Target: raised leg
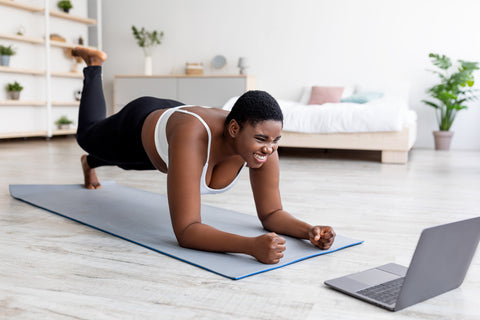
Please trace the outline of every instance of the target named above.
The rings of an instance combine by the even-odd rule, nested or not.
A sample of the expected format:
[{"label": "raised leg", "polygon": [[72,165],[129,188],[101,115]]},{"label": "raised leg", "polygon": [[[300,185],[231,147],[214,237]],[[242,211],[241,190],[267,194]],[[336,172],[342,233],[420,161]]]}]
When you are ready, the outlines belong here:
[{"label": "raised leg", "polygon": [[[79,115],[77,135],[77,140],[82,147],[88,151],[89,145],[88,131],[94,124],[105,119],[106,115],[106,108],[102,85],[101,72],[101,66],[107,58],[106,53],[100,51],[82,47],[72,48],[72,55],[83,59],[89,68],[84,69],[85,79],[79,111]],[[81,164],[84,176],[84,184],[87,189],[100,189],[101,185],[96,174],[95,169],[90,166],[87,160],[87,155],[81,155]]]}]

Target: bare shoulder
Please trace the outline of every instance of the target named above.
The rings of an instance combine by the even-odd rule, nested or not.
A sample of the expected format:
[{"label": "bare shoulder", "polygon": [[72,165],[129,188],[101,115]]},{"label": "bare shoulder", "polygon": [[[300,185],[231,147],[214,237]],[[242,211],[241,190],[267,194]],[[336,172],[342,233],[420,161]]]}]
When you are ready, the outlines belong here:
[{"label": "bare shoulder", "polygon": [[[213,132],[218,130],[223,131],[224,123],[225,119],[228,115],[228,111],[216,108],[208,108],[197,106],[193,106],[189,107],[185,107],[184,109],[199,116],[208,126]],[[192,115],[181,112],[175,112],[171,117],[168,124],[167,129],[167,135],[169,128],[175,128],[175,131],[179,128],[186,129],[190,130],[179,130],[183,133],[196,135],[199,132],[196,130],[201,130],[205,128],[203,124],[199,119]]]},{"label": "bare shoulder", "polygon": [[213,132],[218,131],[223,132],[225,120],[229,112],[225,110],[217,108],[195,107],[189,107],[188,110],[195,113],[201,117],[205,121],[209,127]]},{"label": "bare shoulder", "polygon": [[[208,150],[208,133],[203,123],[196,117],[184,112],[175,112],[169,118],[166,130],[167,139],[169,144],[169,158],[174,157],[186,166],[187,162],[190,166],[194,163],[203,165],[206,159]],[[211,128],[220,119],[215,119],[216,112],[202,112],[207,108],[197,107],[186,107],[185,110],[199,115],[207,124]]]}]

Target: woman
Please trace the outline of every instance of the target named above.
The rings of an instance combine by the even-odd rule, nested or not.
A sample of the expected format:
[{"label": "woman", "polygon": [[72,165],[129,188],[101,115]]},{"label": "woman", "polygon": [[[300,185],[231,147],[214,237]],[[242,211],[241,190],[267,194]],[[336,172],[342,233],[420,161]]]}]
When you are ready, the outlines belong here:
[{"label": "woman", "polygon": [[[209,251],[242,253],[251,255],[261,262],[270,264],[279,263],[285,249],[285,240],[278,233],[309,240],[320,249],[329,249],[336,235],[330,226],[312,226],[295,218],[282,209],[279,188],[279,162],[277,150],[283,124],[283,116],[277,102],[268,93],[260,91],[250,91],[240,97],[230,113],[221,109],[196,106],[185,106],[177,101],[145,97],[132,101],[116,114],[107,118],[102,88],[101,67],[108,56],[103,52],[85,48],[76,48],[71,52],[86,62],[84,85],[80,106],[77,139],[80,146],[90,154],[81,157],[85,180],[85,188],[100,189],[100,184],[94,168],[105,165],[116,165],[122,168],[141,170],[156,169],[167,174],[167,190],[171,219],[175,235],[180,246],[189,248]],[[228,190],[236,181],[244,166],[249,167],[250,179],[258,216],[264,228],[271,232],[255,237],[246,237],[221,231],[202,223],[200,212],[202,193],[216,193]]]}]

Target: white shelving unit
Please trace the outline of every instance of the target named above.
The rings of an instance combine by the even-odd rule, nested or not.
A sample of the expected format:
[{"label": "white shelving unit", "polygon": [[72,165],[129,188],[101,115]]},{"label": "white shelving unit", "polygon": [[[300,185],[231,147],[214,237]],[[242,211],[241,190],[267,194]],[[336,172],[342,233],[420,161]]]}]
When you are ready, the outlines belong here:
[{"label": "white shelving unit", "polygon": [[[101,0],[91,0],[73,1],[74,9],[78,6],[77,10],[67,14],[56,9],[57,0],[0,0],[0,32],[0,44],[5,45],[22,46],[17,51],[22,53],[22,58],[16,63],[12,63],[17,57],[12,56],[10,66],[0,66],[0,85],[4,86],[7,82],[18,81],[31,91],[22,99],[23,91],[20,100],[10,100],[1,98],[5,88],[0,95],[0,139],[5,138],[44,136],[49,137],[56,135],[74,134],[77,130],[55,130],[55,121],[63,112],[76,121],[79,103],[73,96],[74,91],[82,88],[82,69],[84,65],[79,65],[76,71],[69,70],[74,66],[73,58],[68,58],[63,52],[67,49],[79,46],[73,40],[64,42],[49,39],[52,33],[61,33],[62,37],[69,38],[80,35],[84,40],[85,46],[101,49]],[[28,25],[25,35],[16,34],[13,30],[20,25]],[[94,12],[96,19],[86,17],[90,12]],[[94,33],[97,43],[91,44],[95,39],[88,39]],[[97,29],[92,34],[91,26]]]}]

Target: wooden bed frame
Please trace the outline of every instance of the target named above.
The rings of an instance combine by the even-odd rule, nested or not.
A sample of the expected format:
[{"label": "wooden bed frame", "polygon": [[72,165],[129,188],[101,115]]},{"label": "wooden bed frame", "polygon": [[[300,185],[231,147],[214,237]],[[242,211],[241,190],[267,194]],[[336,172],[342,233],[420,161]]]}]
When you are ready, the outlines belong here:
[{"label": "wooden bed frame", "polygon": [[381,151],[381,163],[407,164],[408,160],[408,152],[413,146],[416,139],[417,129],[417,122],[405,128],[401,131],[389,132],[344,133],[339,133],[313,134],[283,131],[280,143],[280,147],[310,148],[333,149],[366,150],[370,150]]}]

